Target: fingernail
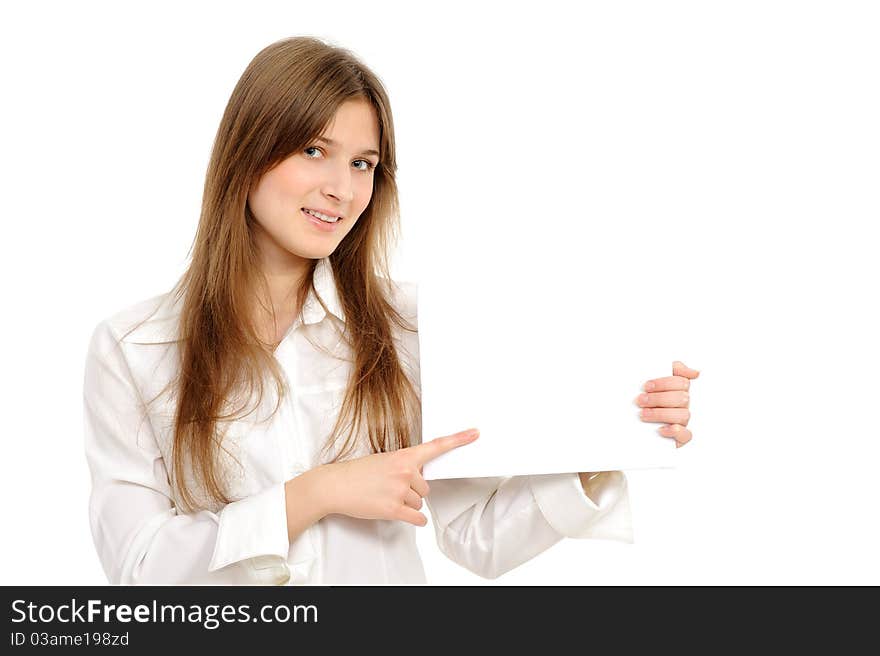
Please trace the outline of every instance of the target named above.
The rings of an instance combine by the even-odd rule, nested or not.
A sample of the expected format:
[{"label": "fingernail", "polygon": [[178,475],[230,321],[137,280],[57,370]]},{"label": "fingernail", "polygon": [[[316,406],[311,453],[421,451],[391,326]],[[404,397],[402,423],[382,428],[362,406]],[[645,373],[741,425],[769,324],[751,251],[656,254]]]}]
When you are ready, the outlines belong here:
[{"label": "fingernail", "polygon": [[646,391],[651,391],[655,389],[655,384],[652,382],[646,382],[643,388]]},{"label": "fingernail", "polygon": [[469,430],[466,434],[465,437],[469,438],[470,437],[475,437],[479,435],[479,430],[477,429],[471,429],[473,430]]}]

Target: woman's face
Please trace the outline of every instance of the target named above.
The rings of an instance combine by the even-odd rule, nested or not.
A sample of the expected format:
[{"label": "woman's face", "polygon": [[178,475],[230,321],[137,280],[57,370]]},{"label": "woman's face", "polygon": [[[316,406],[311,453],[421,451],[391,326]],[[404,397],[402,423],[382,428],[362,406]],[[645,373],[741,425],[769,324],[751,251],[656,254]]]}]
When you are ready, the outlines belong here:
[{"label": "woman's face", "polygon": [[[331,254],[352,228],[369,203],[373,188],[374,167],[378,164],[379,136],[378,120],[374,108],[366,99],[348,100],[340,106],[331,123],[321,136],[303,150],[292,155],[263,175],[248,195],[248,204],[257,222],[255,237],[268,273],[281,273],[292,268],[298,271],[307,263],[303,260],[324,258]],[[331,224],[309,215],[307,209],[342,219]]]}]

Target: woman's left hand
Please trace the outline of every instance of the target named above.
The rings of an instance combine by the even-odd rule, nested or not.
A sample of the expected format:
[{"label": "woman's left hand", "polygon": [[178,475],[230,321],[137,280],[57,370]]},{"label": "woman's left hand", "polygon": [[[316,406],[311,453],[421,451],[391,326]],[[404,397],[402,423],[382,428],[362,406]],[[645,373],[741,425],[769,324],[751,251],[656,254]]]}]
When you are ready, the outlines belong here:
[{"label": "woman's left hand", "polygon": [[[666,423],[659,429],[660,435],[675,438],[677,448],[692,440],[692,432],[686,428],[690,418],[689,403],[689,394],[690,380],[695,379],[699,376],[699,371],[691,369],[679,361],[673,362],[673,376],[648,380],[642,388],[646,391],[633,401],[643,409],[640,414],[643,421]],[[590,472],[579,472],[580,482],[586,494],[591,497],[591,482],[598,479],[598,473]]]},{"label": "woman's left hand", "polygon": [[692,433],[686,427],[690,418],[689,403],[689,392],[690,380],[699,377],[699,371],[690,368],[676,360],[673,364],[673,376],[648,380],[643,387],[645,393],[639,395],[634,401],[639,406],[643,408],[640,414],[642,421],[666,423],[658,430],[662,436],[675,438],[676,448],[681,447],[692,439]]}]

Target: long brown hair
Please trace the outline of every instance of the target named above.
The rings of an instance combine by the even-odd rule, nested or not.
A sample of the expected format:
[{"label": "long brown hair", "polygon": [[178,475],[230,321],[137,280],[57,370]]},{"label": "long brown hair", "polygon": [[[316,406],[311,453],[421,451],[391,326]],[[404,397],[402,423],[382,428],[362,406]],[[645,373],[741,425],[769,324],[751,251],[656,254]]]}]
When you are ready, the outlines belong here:
[{"label": "long brown hair", "polygon": [[[344,446],[333,461],[341,459],[355,446],[364,424],[373,453],[410,447],[410,434],[420,422],[420,401],[417,390],[405,374],[392,338],[392,322],[404,330],[414,330],[392,304],[388,260],[400,229],[393,122],[388,97],[379,78],[347,50],[307,36],[280,40],[258,52],[241,76],[232,93],[220,123],[207,170],[199,225],[192,247],[192,261],[172,292],[183,301],[180,319],[180,371],[175,383],[177,401],[173,445],[173,472],[182,505],[191,511],[200,505],[187,483],[187,471],[212,502],[229,503],[217,459],[224,448],[219,423],[236,420],[254,411],[263,395],[267,371],[274,381],[279,400],[289,392],[272,352],[260,338],[252,300],[272,308],[253,233],[255,220],[247,203],[249,190],[267,170],[310,144],[328,125],[343,101],[361,97],[372,103],[380,124],[380,161],[375,170],[371,202],[330,258],[345,319],[345,340],[352,352],[352,371],[337,420],[324,450],[345,434]],[[313,260],[296,296],[300,317],[307,294],[315,291],[313,274],[318,260]],[[243,391],[242,404],[231,403]]]}]

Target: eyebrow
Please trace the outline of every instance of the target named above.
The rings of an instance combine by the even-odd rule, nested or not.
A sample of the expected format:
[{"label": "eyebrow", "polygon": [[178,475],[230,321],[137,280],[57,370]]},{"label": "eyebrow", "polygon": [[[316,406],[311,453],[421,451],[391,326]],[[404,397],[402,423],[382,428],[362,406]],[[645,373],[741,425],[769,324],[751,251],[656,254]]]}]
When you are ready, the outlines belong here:
[{"label": "eyebrow", "polygon": [[[337,142],[329,138],[325,137],[317,137],[315,140],[322,141],[331,146],[338,146]],[[379,158],[379,152],[375,150],[371,149],[365,149],[358,154],[365,155],[374,155]]]}]

